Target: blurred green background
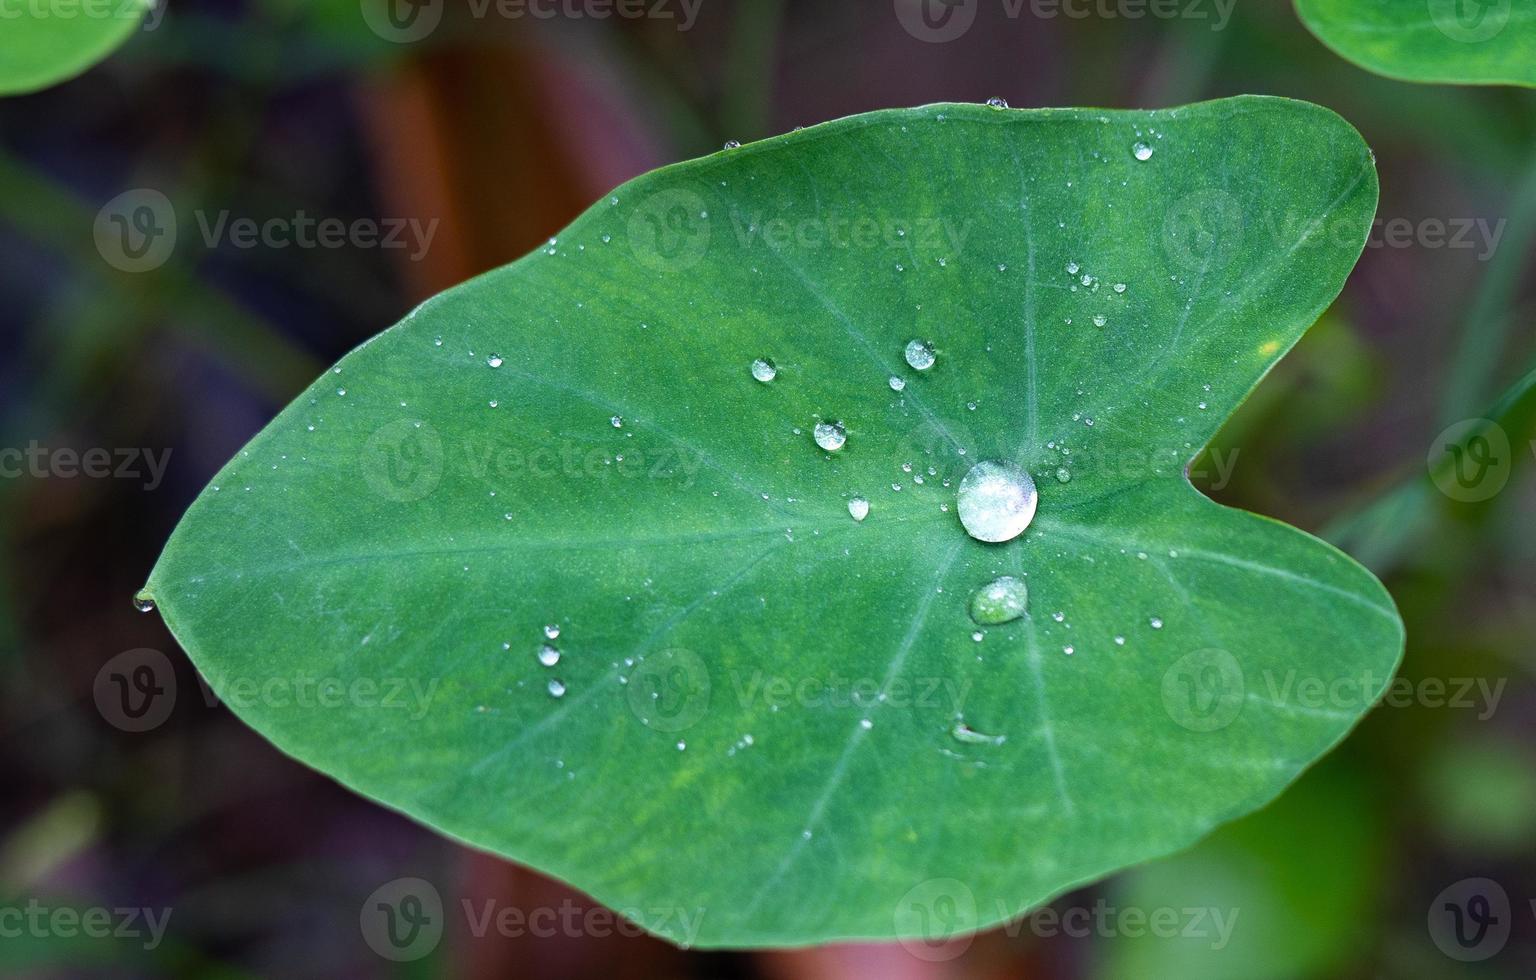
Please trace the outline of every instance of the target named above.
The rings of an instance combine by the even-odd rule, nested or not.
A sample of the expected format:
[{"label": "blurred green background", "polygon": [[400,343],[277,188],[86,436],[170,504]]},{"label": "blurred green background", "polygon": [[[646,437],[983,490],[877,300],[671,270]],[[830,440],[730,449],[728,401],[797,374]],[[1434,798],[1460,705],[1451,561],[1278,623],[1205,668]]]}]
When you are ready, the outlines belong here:
[{"label": "blurred green background", "polygon": [[[1085,17],[1042,16],[1052,5],[969,0],[970,27],[940,41],[946,11],[929,0],[716,0],[432,2],[390,10],[372,0],[177,0],[103,65],[60,87],[0,102],[0,277],[7,298],[0,334],[0,448],[136,453],[135,473],[94,478],[22,467],[0,476],[0,779],[0,974],[25,976],[1036,977],[1528,977],[1536,975],[1536,262],[1536,91],[1412,86],[1375,77],[1340,61],[1307,33],[1284,2],[1180,0],[1175,17],[1125,17],[1134,3],[1078,4]],[[443,840],[287,759],[213,702],[156,617],[138,616],[129,602],[184,508],[215,470],[321,369],[435,292],[530,251],[613,185],[661,164],[848,114],[884,107],[1004,97],[1014,106],[1156,107],[1247,92],[1301,97],[1333,108],[1359,127],[1379,158],[1382,224],[1339,301],[1229,425],[1215,447],[1237,464],[1211,495],[1329,537],[1383,576],[1409,625],[1400,685],[1341,748],[1271,808],[1221,830],[1196,849],[1061,898],[1050,913],[919,956],[900,946],[705,954],[589,928],[476,936],[456,910],[462,900],[528,910],[591,907],[562,885]],[[191,214],[436,223],[429,247],[243,248],[227,238],[209,245]],[[446,933],[421,957],[397,963],[376,951],[360,923],[375,890],[402,876],[426,879],[448,905]],[[105,205],[143,188],[160,192],[182,218],[176,249],[152,271],[129,272],[100,235]],[[148,716],[125,716],[113,685],[125,678],[157,692]],[[93,937],[56,911],[103,912],[122,936]],[[1445,926],[1452,904],[1468,918],[1460,939]],[[1134,927],[1167,911],[1175,933]],[[146,458],[167,460],[162,479],[147,473]],[[1484,416],[1498,429],[1451,428]]]}]

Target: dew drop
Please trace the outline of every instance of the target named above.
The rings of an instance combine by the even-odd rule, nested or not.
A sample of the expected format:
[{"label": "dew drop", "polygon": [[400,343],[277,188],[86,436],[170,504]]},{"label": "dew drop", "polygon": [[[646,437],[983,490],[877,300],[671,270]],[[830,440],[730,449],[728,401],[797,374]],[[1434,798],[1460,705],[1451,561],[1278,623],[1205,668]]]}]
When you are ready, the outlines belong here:
[{"label": "dew drop", "polygon": [[1104,327],[1107,323],[1107,316],[1102,314],[1097,314],[1092,317],[1093,324],[1098,327]]},{"label": "dew drop", "polygon": [[997,461],[984,461],[974,465],[962,480],[958,490],[957,509],[962,524],[972,537],[985,542],[1004,542],[1017,537],[1028,527],[1036,512],[1038,496],[1034,481],[1023,469],[1012,463]]},{"label": "dew drop", "polygon": [[893,391],[900,392],[904,390],[906,383],[904,379],[894,375],[890,377],[888,382],[890,387]]},{"label": "dew drop", "polygon": [[1162,629],[1164,624],[1161,618],[1155,616],[1150,618],[1149,622],[1151,627],[1156,630]]},{"label": "dew drop", "polygon": [[868,500],[862,497],[854,497],[848,501],[848,510],[850,515],[855,521],[862,522],[868,515],[870,508],[870,504]]},{"label": "dew drop", "polygon": [[913,369],[921,371],[931,368],[936,359],[934,348],[930,343],[917,339],[908,341],[904,352],[905,360]]},{"label": "dew drop", "polygon": [[1002,576],[983,586],[973,594],[970,605],[970,613],[973,620],[980,625],[999,625],[1016,620],[1025,614],[1027,603],[1027,585],[1021,580],[1011,576]]},{"label": "dew drop", "polygon": [[552,640],[558,638],[560,634],[560,627],[556,624],[550,624],[545,626],[543,630],[544,634],[547,638]]},{"label": "dew drop", "polygon": [[623,424],[623,420],[621,416],[616,415],[610,418],[611,425],[615,428],[622,428]]},{"label": "dew drop", "polygon": [[142,592],[134,596],[132,601],[135,609],[141,613],[149,613],[155,611],[156,605],[153,599],[149,597],[147,593]]},{"label": "dew drop", "polygon": [[500,355],[492,353],[487,359],[488,366],[492,368],[499,368],[504,364],[504,360]]},{"label": "dew drop", "polygon": [[846,434],[844,425],[840,421],[818,422],[813,429],[813,437],[818,446],[827,451],[836,451],[841,449],[846,441]]},{"label": "dew drop", "polygon": [[733,139],[731,140],[727,140],[723,145],[723,149],[730,150],[740,148],[741,144],[739,141]]},{"label": "dew drop", "polygon": [[564,696],[567,689],[563,682],[557,679],[551,679],[547,685],[548,693],[555,698],[560,698]]},{"label": "dew drop", "polygon": [[1154,151],[1152,147],[1142,142],[1138,142],[1133,145],[1132,150],[1134,157],[1139,161],[1145,161],[1151,158]]},{"label": "dew drop", "polygon": [[951,734],[957,741],[967,744],[1001,745],[1007,740],[1005,735],[988,735],[977,731],[962,722],[957,722],[953,728]]},{"label": "dew drop", "polygon": [[1065,467],[1059,467],[1055,472],[1055,476],[1058,482],[1064,484],[1069,483],[1071,479],[1071,472]]},{"label": "dew drop", "polygon": [[769,359],[760,358],[753,361],[751,365],[751,373],[756,380],[765,383],[773,381],[777,372],[775,364]]},{"label": "dew drop", "polygon": [[1005,109],[1009,108],[1008,102],[1004,99],[1000,97],[992,97],[987,100],[987,105],[994,108]]},{"label": "dew drop", "polygon": [[[560,661],[561,654],[553,645],[545,644],[540,647],[537,654],[538,659],[541,664],[546,667],[553,667]],[[554,693],[552,689],[550,693]]]}]

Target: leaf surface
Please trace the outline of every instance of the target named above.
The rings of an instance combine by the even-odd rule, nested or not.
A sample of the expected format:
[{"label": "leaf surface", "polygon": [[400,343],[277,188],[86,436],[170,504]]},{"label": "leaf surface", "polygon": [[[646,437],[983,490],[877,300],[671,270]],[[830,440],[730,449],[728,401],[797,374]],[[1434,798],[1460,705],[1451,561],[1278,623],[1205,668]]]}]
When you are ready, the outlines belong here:
[{"label": "leaf surface", "polygon": [[[1331,112],[1301,102],[1247,97],[1165,111],[1016,110],[956,104],[868,113],[666,168],[621,186],[535,254],[435,297],[318,380],[219,474],[178,527],[144,592],[230,707],[289,754],[446,833],[559,876],[670,939],[710,947],[901,937],[915,949],[1012,917],[1070,886],[1190,844],[1218,824],[1262,805],[1345,735],[1396,667],[1402,624],[1380,583],[1338,551],[1292,528],[1215,504],[1192,489],[1183,470],[1227,416],[1336,295],[1363,246],[1378,192],[1372,158],[1356,132]],[[1039,512],[1021,538],[983,545],[957,521],[956,488],[978,460],[1011,460],[1035,475]],[[1028,583],[1028,616],[985,628],[968,618],[971,593],[1002,574]],[[816,422],[842,422],[847,444],[829,453],[812,441]],[[932,344],[936,363],[919,372],[903,356],[912,339]],[[773,381],[754,379],[754,359],[773,361]],[[854,496],[871,502],[862,523],[849,516]]]},{"label": "leaf surface", "polygon": [[1469,84],[1504,84],[1536,86],[1536,0],[1296,0],[1297,13],[1309,29],[1341,57],[1377,74],[1408,81]]}]

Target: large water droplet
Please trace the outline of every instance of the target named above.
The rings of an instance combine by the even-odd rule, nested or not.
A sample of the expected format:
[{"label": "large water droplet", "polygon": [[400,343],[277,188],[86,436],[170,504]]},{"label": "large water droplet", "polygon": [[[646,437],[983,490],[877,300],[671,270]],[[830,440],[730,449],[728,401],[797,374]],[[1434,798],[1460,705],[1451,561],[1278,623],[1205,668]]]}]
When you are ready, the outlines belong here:
[{"label": "large water droplet", "polygon": [[827,451],[836,451],[842,448],[846,441],[845,427],[838,421],[816,423],[813,432],[813,437],[818,446]]},{"label": "large water droplet", "polygon": [[919,371],[928,369],[935,363],[936,357],[934,349],[930,343],[917,339],[913,339],[907,343],[904,353],[905,359],[912,368]]},{"label": "large water droplet", "polygon": [[753,361],[751,367],[751,373],[756,380],[766,383],[772,381],[776,376],[776,367],[771,360],[760,358]]},{"label": "large water droplet", "polygon": [[854,497],[848,501],[848,510],[852,518],[856,521],[862,522],[868,515],[870,508],[870,504],[867,499],[860,497]]},{"label": "large water droplet", "polygon": [[970,612],[974,621],[981,625],[999,625],[1013,621],[1024,615],[1027,603],[1027,588],[1023,580],[1010,576],[1003,576],[987,584],[976,591],[971,599]]},{"label": "large water droplet", "polygon": [[142,613],[149,613],[155,611],[156,605],[153,599],[149,597],[147,593],[142,592],[134,596],[133,600],[133,605],[136,610]]},{"label": "large water droplet", "polygon": [[962,480],[958,491],[957,510],[961,521],[967,532],[978,540],[995,543],[1011,540],[1019,535],[1028,527],[1036,512],[1038,496],[1035,484],[1029,474],[1015,464],[999,461],[984,461],[975,465]]}]

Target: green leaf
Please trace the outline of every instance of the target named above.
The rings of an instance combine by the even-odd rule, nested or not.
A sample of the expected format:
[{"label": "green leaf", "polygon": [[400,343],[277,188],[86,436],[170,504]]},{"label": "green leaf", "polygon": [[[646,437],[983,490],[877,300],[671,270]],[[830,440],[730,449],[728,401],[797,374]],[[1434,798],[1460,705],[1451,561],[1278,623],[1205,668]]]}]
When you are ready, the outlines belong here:
[{"label": "green leaf", "polygon": [[4,31],[5,43],[0,48],[0,95],[29,93],[63,82],[83,72],[108,56],[139,28],[146,14],[154,7],[155,0],[42,0],[17,4],[0,15],[0,30]]},{"label": "green leaf", "polygon": [[1321,41],[1345,59],[1378,74],[1413,82],[1476,84],[1504,84],[1536,86],[1536,0],[1294,0],[1300,18]]},{"label": "green leaf", "polygon": [[[663,169],[621,186],[535,254],[435,297],[318,380],[219,474],[176,531],[144,592],[230,707],[285,751],[446,833],[561,877],[672,940],[710,946],[902,937],[915,944],[1001,922],[1072,885],[1177,849],[1270,799],[1344,736],[1395,668],[1403,627],[1382,586],[1340,552],[1287,526],[1216,505],[1192,489],[1183,470],[1227,416],[1336,295],[1363,246],[1378,194],[1372,157],[1356,132],[1331,112],[1301,102],[1246,97],[1160,112],[1034,111],[949,104],[859,115]],[[979,459],[1022,464],[1039,484],[1039,513],[1022,537],[994,546],[969,538],[957,519],[956,488]],[[969,619],[971,593],[1003,574],[1027,582],[1029,616],[982,629]],[[936,364],[913,371],[902,354],[914,338],[933,343]],[[819,450],[814,425],[843,422],[845,447]],[[318,679],[335,682],[330,700],[287,694]],[[754,358],[775,363],[773,381],[754,380]],[[862,523],[849,516],[856,495],[872,504]],[[546,641],[561,651],[552,668],[536,655]]]}]

